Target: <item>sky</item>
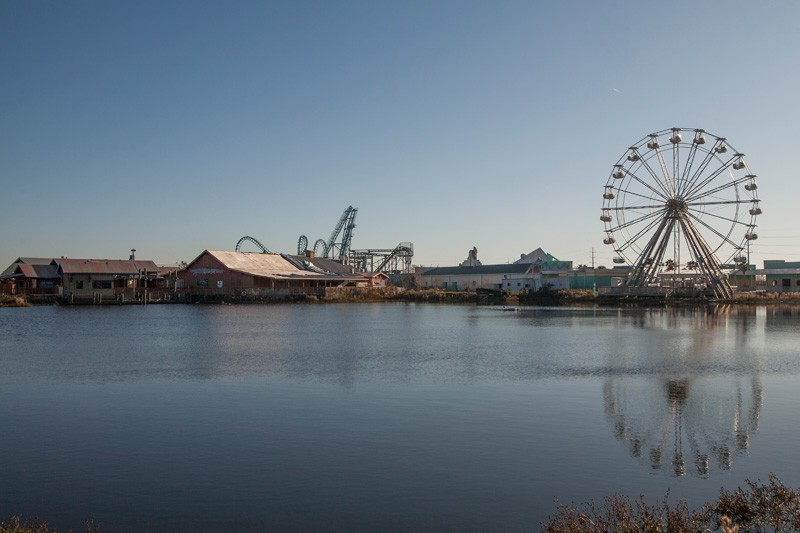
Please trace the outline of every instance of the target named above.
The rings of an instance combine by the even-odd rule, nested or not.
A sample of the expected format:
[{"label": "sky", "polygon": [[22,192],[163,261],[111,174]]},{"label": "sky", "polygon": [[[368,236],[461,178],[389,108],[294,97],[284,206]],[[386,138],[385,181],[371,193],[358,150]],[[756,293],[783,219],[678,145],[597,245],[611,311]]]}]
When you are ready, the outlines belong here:
[{"label": "sky", "polygon": [[0,228],[0,270],[18,257],[127,258],[130,249],[160,264],[190,261],[206,249],[233,250],[241,236],[253,236],[274,252],[295,253],[299,236],[327,239],[346,207],[358,208],[352,248],[389,248],[412,241],[417,265],[444,266],[462,262],[474,245],[483,264],[511,262],[538,247],[574,264],[611,264],[613,250],[603,244],[602,193],[611,168],[629,146],[649,133],[676,126],[702,129],[728,139],[758,177],[762,210],[750,260],[760,266],[764,259],[800,260],[800,232],[795,198],[800,140],[800,2],[702,1],[651,2],[417,1],[135,1],[33,1],[0,2]]}]

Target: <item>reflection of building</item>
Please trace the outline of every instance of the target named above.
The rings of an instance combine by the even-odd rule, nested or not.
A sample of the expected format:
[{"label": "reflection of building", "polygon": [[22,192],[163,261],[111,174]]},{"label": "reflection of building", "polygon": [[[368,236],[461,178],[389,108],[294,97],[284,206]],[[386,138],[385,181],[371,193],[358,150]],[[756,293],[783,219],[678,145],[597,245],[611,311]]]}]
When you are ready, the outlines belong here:
[{"label": "reflection of building", "polygon": [[710,377],[645,379],[632,377],[608,378],[604,385],[604,400],[606,413],[613,426],[615,438],[626,443],[632,456],[647,460],[651,468],[657,470],[669,463],[675,476],[685,476],[688,462],[694,466],[692,471],[701,477],[707,477],[712,469],[712,459],[720,471],[732,469],[734,455],[746,453],[749,447],[751,435],[758,430],[763,388],[756,377],[738,377],[731,379]]}]

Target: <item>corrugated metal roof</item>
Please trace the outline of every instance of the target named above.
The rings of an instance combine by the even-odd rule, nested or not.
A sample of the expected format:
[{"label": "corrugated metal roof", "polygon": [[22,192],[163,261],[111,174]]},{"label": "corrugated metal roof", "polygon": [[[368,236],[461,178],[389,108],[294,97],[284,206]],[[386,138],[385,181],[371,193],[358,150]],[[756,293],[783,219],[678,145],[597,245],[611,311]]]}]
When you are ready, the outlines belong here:
[{"label": "corrugated metal roof", "polygon": [[46,258],[24,257],[20,257],[10,265],[3,271],[2,275],[9,275],[14,273],[18,264],[44,265],[48,265],[52,263],[53,258]]},{"label": "corrugated metal roof", "polygon": [[124,275],[134,275],[138,274],[143,270],[149,272],[157,272],[158,268],[153,261],[131,260],[97,259],[55,259],[54,261],[58,266],[59,272],[65,274],[101,274]]},{"label": "corrugated metal roof", "polygon": [[282,275],[288,275],[298,272],[297,268],[279,254],[269,254],[246,252],[235,252],[211,250],[206,251],[214,257],[228,269],[252,275],[271,277]]},{"label": "corrugated metal roof", "polygon": [[346,274],[353,274],[354,270],[351,266],[342,264],[341,262],[330,258],[316,257],[311,258],[304,256],[291,255],[293,256],[287,256],[297,261],[302,265],[306,265],[309,264],[321,270],[329,273]]},{"label": "corrugated metal roof", "polygon": [[[235,252],[211,250],[205,251],[215,258],[228,269],[242,273],[256,276],[289,279],[327,279],[334,278],[342,280],[356,280],[361,278],[353,274],[349,273],[330,272],[319,266],[319,262],[313,263],[310,258],[248,252]],[[191,272],[196,269],[191,266],[187,269]],[[306,265],[303,261],[307,261],[311,266]]]},{"label": "corrugated metal roof", "polygon": [[48,264],[33,264],[21,263],[17,265],[16,272],[19,272],[29,279],[35,278],[38,279],[50,279],[59,278],[57,269],[54,265]]},{"label": "corrugated metal roof", "polygon": [[502,274],[521,274],[527,272],[532,265],[523,263],[515,263],[513,264],[485,265],[473,266],[464,266],[438,267],[427,270],[421,275],[425,276],[462,275],[479,275]]}]

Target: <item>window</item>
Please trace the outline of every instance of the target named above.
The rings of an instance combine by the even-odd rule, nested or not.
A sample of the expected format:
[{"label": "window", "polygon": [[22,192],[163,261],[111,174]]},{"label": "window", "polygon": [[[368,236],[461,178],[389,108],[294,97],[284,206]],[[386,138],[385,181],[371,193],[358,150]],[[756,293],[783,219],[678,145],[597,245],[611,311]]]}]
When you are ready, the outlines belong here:
[{"label": "window", "polygon": [[84,282],[83,280],[79,280],[75,282],[75,288],[78,289],[83,289],[84,287]]},{"label": "window", "polygon": [[94,289],[111,289],[113,285],[111,280],[96,280],[94,281],[93,281],[92,285]]},{"label": "window", "polygon": [[209,281],[207,278],[203,278],[201,279],[197,279],[197,286],[204,287],[208,287],[209,285]]}]

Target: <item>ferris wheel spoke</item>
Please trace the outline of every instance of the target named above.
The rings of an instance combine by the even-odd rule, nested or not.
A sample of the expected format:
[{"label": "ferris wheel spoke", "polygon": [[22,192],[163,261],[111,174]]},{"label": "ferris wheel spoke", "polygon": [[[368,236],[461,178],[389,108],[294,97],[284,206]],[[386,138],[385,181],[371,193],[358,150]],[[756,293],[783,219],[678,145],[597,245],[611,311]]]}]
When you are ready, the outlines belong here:
[{"label": "ferris wheel spoke", "polygon": [[[673,192],[677,194],[677,187],[679,186],[680,164],[680,143],[679,139],[676,139],[677,142],[672,142],[672,172]],[[677,132],[673,132],[674,136]]]},{"label": "ferris wheel spoke", "polygon": [[697,199],[698,199],[715,194],[731,187],[735,187],[743,183],[750,181],[751,177],[743,177],[726,183],[709,190],[701,192],[692,196],[685,201],[692,202]]},{"label": "ferris wheel spoke", "polygon": [[623,251],[634,246],[641,237],[652,229],[659,224],[663,222],[664,218],[657,218],[641,229],[634,235],[628,239],[628,242],[624,245],[619,247],[617,250],[619,252]]},{"label": "ferris wheel spoke", "polygon": [[648,196],[628,190],[616,189],[620,194],[620,196],[625,195],[630,195],[652,201],[652,197]]},{"label": "ferris wheel spoke", "polygon": [[745,199],[741,200],[718,201],[704,202],[692,202],[687,204],[687,206],[692,207],[698,206],[721,205],[747,204],[749,204],[753,202],[750,200]]},{"label": "ferris wheel spoke", "polygon": [[640,159],[642,165],[647,171],[653,180],[663,192],[665,198],[672,197],[669,189],[667,186],[656,173],[649,164],[644,158]]},{"label": "ferris wheel spoke", "polygon": [[648,205],[626,206],[623,205],[615,207],[608,207],[607,209],[610,211],[636,210],[661,209],[665,206],[662,204],[654,204],[652,205]]},{"label": "ferris wheel spoke", "polygon": [[[664,153],[661,149],[661,146],[656,146],[655,150],[658,163],[661,168],[661,173],[664,178],[664,188],[668,196],[670,197],[674,196],[675,192],[667,170],[667,165],[664,161]],[[642,158],[642,164],[650,173],[655,179],[660,181],[658,177],[647,162]]]},{"label": "ferris wheel spoke", "polygon": [[626,174],[639,183],[651,191],[662,199],[666,200],[669,197],[662,191],[660,191],[649,184],[632,172],[628,170],[625,170]]},{"label": "ferris wheel spoke", "polygon": [[723,144],[724,141],[718,140],[710,150],[706,154],[700,165],[686,184],[679,193],[683,196],[692,188],[711,162],[714,156],[716,148]]},{"label": "ferris wheel spoke", "polygon": [[731,223],[749,227],[751,225],[743,221],[732,218],[725,217],[714,213],[708,212],[704,212],[690,208],[690,211],[697,213],[699,219],[699,215],[708,216],[714,217],[718,219],[724,220]]},{"label": "ferris wheel spoke", "polygon": [[715,228],[708,224],[698,217],[691,213],[686,214],[693,219],[699,224],[703,226],[711,232],[718,236],[724,242],[729,244],[735,247],[739,244],[732,241],[729,239],[730,231],[727,236],[721,233]]},{"label": "ferris wheel spoke", "polygon": [[[687,160],[682,173],[681,178],[682,183],[685,184],[686,180],[687,180],[693,166],[698,147],[697,143],[692,142],[689,152],[687,156]],[[677,194],[682,194],[683,190],[683,186],[682,185]]]},{"label": "ferris wheel spoke", "polygon": [[706,177],[701,181],[692,186],[686,193],[686,196],[691,197],[700,192],[716,178],[731,167],[735,160],[733,156],[719,168]]},{"label": "ferris wheel spoke", "polygon": [[662,212],[655,211],[650,213],[631,220],[630,221],[626,221],[614,227],[610,227],[608,231],[617,231],[624,228],[629,227],[648,219],[651,218],[662,215]]}]

